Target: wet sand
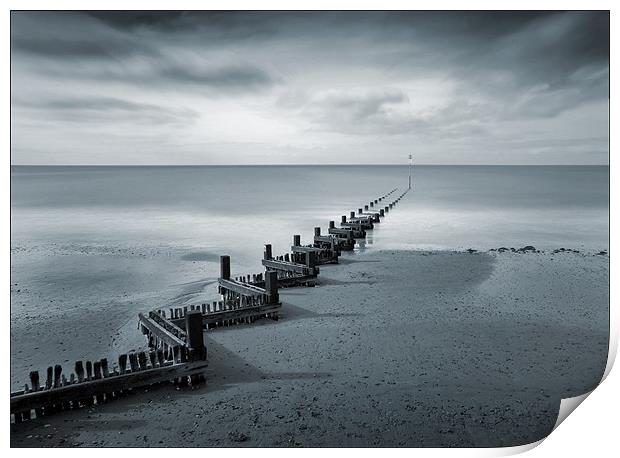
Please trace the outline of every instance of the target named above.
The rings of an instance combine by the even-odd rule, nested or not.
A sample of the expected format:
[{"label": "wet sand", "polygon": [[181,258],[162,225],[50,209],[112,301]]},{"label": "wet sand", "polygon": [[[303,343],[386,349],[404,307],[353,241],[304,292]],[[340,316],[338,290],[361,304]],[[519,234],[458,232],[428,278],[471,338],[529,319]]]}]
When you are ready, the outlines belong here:
[{"label": "wet sand", "polygon": [[340,265],[321,267],[321,285],[315,288],[295,288],[282,291],[282,317],[279,322],[265,321],[206,332],[210,362],[206,385],[193,390],[164,386],[95,408],[67,412],[11,427],[11,446],[434,446],[509,446],[533,442],[549,434],[555,422],[561,398],[581,394],[594,388],[603,374],[607,356],[609,300],[609,256],[590,253],[472,253],[397,251],[370,251],[344,256]]}]

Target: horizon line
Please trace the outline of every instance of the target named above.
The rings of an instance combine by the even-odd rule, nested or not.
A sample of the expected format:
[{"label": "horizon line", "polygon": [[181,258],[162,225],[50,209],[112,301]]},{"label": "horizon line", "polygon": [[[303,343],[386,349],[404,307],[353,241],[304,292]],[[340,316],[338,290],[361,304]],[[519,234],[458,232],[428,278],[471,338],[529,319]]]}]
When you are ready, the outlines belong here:
[{"label": "horizon line", "polygon": [[[341,167],[348,166],[370,167],[375,166],[398,166],[409,167],[409,162],[404,163],[368,163],[364,164],[350,163],[325,163],[317,164],[305,163],[301,164],[291,163],[257,164],[10,164],[11,167],[324,167],[337,166]],[[453,163],[449,164],[427,163],[417,163],[413,162],[414,166],[605,166],[609,167],[609,163],[605,164],[590,164],[586,163],[572,164],[525,164],[521,163],[509,164],[488,164],[484,163],[476,164],[471,164]]]}]

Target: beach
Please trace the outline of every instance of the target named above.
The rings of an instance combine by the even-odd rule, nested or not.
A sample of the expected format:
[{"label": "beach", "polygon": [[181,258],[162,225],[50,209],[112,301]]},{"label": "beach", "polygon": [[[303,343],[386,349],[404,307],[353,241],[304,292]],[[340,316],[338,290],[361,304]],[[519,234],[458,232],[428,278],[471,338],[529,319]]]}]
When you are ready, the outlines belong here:
[{"label": "beach", "polygon": [[208,447],[212,448],[347,447],[508,447],[538,443],[557,426],[562,399],[586,396],[599,385],[608,365],[610,325],[609,11],[445,10],[440,11],[126,10],[46,11],[10,10],[10,305],[10,440],[12,447]]},{"label": "beach", "polygon": [[[375,248],[345,254],[338,265],[322,267],[318,287],[281,289],[282,310],[279,322],[268,320],[205,332],[209,361],[206,384],[193,390],[169,385],[142,391],[109,404],[59,414],[11,426],[11,446],[214,446],[218,447],[362,446],[510,446],[534,442],[549,434],[556,420],[560,399],[588,392],[600,381],[606,364],[609,333],[609,255],[593,249],[520,251],[494,251],[408,250],[384,250],[375,242]],[[183,287],[191,303],[201,301],[201,292],[209,289],[209,277],[182,285],[160,275],[168,270],[164,264],[153,266],[153,259],[165,258],[174,264],[180,255],[150,257],[141,285],[145,310],[155,302],[180,296]],[[92,335],[102,339],[115,327],[124,353],[129,345],[143,345],[134,320],[127,321],[123,306],[134,312],[141,306],[125,304],[120,291],[117,298],[103,298],[93,289],[92,299],[100,303],[107,324],[92,330]],[[200,262],[216,264],[214,260],[186,261],[186,269],[195,271]],[[62,319],[51,322],[62,334]]]}]

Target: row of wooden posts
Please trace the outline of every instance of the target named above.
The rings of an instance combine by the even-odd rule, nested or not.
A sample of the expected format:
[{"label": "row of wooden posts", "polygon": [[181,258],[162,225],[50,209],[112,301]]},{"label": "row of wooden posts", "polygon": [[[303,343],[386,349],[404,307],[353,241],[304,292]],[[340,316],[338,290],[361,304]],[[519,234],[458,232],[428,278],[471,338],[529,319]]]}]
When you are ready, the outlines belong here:
[{"label": "row of wooden posts", "polygon": [[157,384],[173,382],[182,386],[195,386],[204,381],[203,373],[207,365],[207,354],[203,339],[202,318],[200,311],[191,311],[183,315],[183,322],[172,322],[162,317],[159,313],[151,312],[146,316],[139,314],[140,329],[149,336],[149,351],[132,352],[120,355],[117,361],[110,365],[106,357],[97,361],[76,361],[72,372],[63,369],[62,365],[48,366],[46,373],[46,379],[43,385],[38,371],[30,371],[29,382],[24,385],[24,389],[11,393],[10,404],[12,420],[17,423],[49,415],[64,410],[69,410],[101,404],[126,395],[140,388]]},{"label": "row of wooden posts", "polygon": [[[274,257],[271,244],[266,244],[262,261],[265,272],[231,277],[230,257],[226,255],[220,257],[220,275],[218,279],[218,286],[222,301],[213,302],[213,308],[206,304],[195,306],[202,313],[203,323],[207,329],[243,323],[248,323],[264,318],[278,319],[278,311],[280,307],[278,287],[311,286],[316,285],[321,265],[337,263],[342,252],[353,250],[358,239],[365,238],[366,232],[373,229],[400,200],[406,192],[399,196],[391,202],[387,203],[387,199],[395,193],[396,189],[368,203],[356,213],[352,211],[348,219],[344,214],[341,218],[340,227],[336,227],[335,221],[329,221],[328,234],[321,234],[321,227],[315,227],[313,242],[302,246],[300,234],[293,235],[290,252]],[[186,311],[186,308],[170,310],[170,319],[174,321]],[[164,318],[167,313],[160,311]]]},{"label": "row of wooden posts", "polygon": [[266,244],[262,262],[265,272],[231,278],[230,256],[220,256],[220,276],[218,280],[219,301],[174,308],[158,309],[138,315],[138,327],[147,338],[149,350],[120,355],[116,363],[109,365],[107,358],[96,361],[76,361],[72,372],[67,376],[61,365],[48,366],[44,385],[37,371],[32,371],[24,389],[11,393],[11,408],[12,420],[17,423],[61,411],[99,404],[124,396],[139,388],[155,384],[172,382],[177,384],[194,386],[204,381],[203,373],[207,365],[207,351],[202,330],[253,322],[265,318],[277,320],[281,304],[278,291],[279,287],[300,286],[315,286],[319,272],[319,265],[338,263],[341,252],[353,250],[357,239],[363,238],[397,204],[407,191],[385,206],[383,202],[397,190],[395,189],[353,212],[348,217],[342,215],[339,228],[330,220],[327,234],[321,234],[321,227],[314,228],[313,244],[301,245],[301,235],[294,235],[290,253],[273,257],[271,244]]}]

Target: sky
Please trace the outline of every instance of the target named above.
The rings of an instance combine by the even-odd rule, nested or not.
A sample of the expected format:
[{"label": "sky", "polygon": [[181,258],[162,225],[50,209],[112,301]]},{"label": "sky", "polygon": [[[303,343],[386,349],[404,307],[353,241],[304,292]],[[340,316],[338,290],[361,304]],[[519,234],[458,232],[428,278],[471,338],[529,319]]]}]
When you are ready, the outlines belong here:
[{"label": "sky", "polygon": [[174,164],[405,164],[410,153],[419,164],[608,164],[609,48],[609,12],[298,12],[15,12],[11,12],[11,164],[157,165]]}]

